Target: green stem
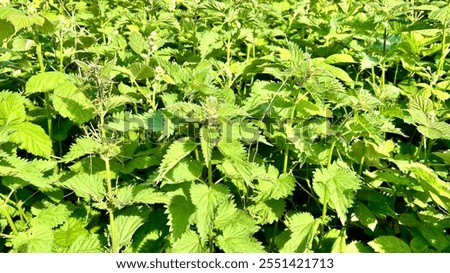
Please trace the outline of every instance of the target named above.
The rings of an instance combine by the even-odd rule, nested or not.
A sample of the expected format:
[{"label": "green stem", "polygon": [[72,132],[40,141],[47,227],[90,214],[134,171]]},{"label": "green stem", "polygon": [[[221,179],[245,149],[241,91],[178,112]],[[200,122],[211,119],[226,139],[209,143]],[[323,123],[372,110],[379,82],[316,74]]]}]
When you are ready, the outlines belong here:
[{"label": "green stem", "polygon": [[429,160],[430,154],[435,141],[432,139],[430,139],[429,143],[426,149],[424,162],[426,165]]},{"label": "green stem", "polygon": [[63,52],[64,54],[63,47],[63,34],[61,29],[60,33],[59,42],[59,70],[62,74],[64,71],[64,59]]},{"label": "green stem", "polygon": [[212,172],[212,165],[210,160],[208,163],[208,183],[211,187],[213,185]]},{"label": "green stem", "polygon": [[15,194],[14,192],[15,205],[18,211],[20,219],[25,222],[28,222],[28,220],[22,205],[23,205],[23,202],[17,198],[16,192]]},{"label": "green stem", "polygon": [[438,66],[437,71],[437,75],[440,76],[443,69],[444,63],[445,63],[447,47],[445,42],[446,38],[446,23],[443,24],[442,32],[441,51],[441,55]]},{"label": "green stem", "polygon": [[373,67],[371,69],[372,82],[373,86],[376,86],[376,80],[375,71]]},{"label": "green stem", "polygon": [[231,57],[231,32],[229,32],[227,43],[227,63],[228,67],[230,65]]},{"label": "green stem", "polygon": [[336,139],[332,144],[330,148],[329,156],[328,161],[328,162],[327,166],[330,167],[332,159],[333,152],[336,144]]},{"label": "green stem", "polygon": [[[50,97],[49,92],[45,92],[45,105],[47,117],[48,134],[53,143],[52,123],[52,114],[50,102]],[[39,40],[38,38],[38,34],[36,33],[35,32],[36,52],[37,56],[40,70],[40,73],[44,73],[46,69],[45,68],[43,54],[42,49],[42,45]],[[59,172],[58,165],[57,163],[54,170],[56,174],[57,173]],[[54,152],[52,148],[51,155],[54,155]]]},{"label": "green stem", "polygon": [[[294,119],[297,105],[302,98],[302,96],[300,96],[300,93],[297,93],[297,94],[294,101],[294,105],[291,109],[291,111],[289,119],[287,125],[292,126],[293,122],[294,124]],[[290,145],[287,141],[288,141],[286,138],[286,140],[284,155],[283,173],[287,174],[287,169],[289,158],[289,145]]]},{"label": "green stem", "polygon": [[[322,210],[322,217],[321,230],[322,238],[323,238],[325,222],[326,220],[327,208],[329,196],[327,185],[324,185],[324,200]],[[332,144],[330,150],[328,161],[328,168],[330,167],[332,159],[333,151],[336,143],[336,139]]]},{"label": "green stem", "polygon": [[113,195],[113,189],[111,179],[112,181],[111,177],[110,164],[110,160],[107,156],[104,158],[106,174],[107,178],[107,188],[109,197],[110,199]]},{"label": "green stem", "polygon": [[[46,91],[45,96],[46,109],[47,119],[48,133],[51,140],[53,140],[52,135],[52,121],[51,112],[50,99],[48,91],[47,93]],[[53,155],[53,150],[52,153]]]},{"label": "green stem", "polygon": [[[227,68],[230,69],[231,55],[231,40],[232,36],[230,31],[228,34],[227,47]],[[233,80],[232,82],[232,77],[231,75],[229,79],[228,77],[228,87],[231,87]]]},{"label": "green stem", "polygon": [[324,188],[324,201],[322,211],[322,225],[326,224],[325,223],[327,210],[328,198],[329,198],[328,194],[328,190],[326,186]]},{"label": "green stem", "polygon": [[14,234],[14,235],[18,235],[19,232],[18,231],[11,216],[8,211],[7,206],[7,202],[5,199],[3,202],[3,199],[1,204],[0,204],[2,208],[2,213],[6,219]]},{"label": "green stem", "polygon": [[320,243],[321,245],[323,242],[323,240],[325,233],[324,234],[326,220],[327,208],[329,195],[328,197],[328,190],[326,185],[324,185],[324,200],[322,210],[321,222],[320,229],[321,238]]},{"label": "green stem", "polygon": [[359,79],[360,73],[362,72],[357,72],[356,75],[355,79],[355,83],[357,83]]},{"label": "green stem", "polygon": [[387,35],[387,26],[386,28],[387,21],[386,24],[384,24],[383,40],[383,59],[386,55],[386,51]]},{"label": "green stem", "polygon": [[198,147],[196,146],[194,150],[195,155],[195,159],[198,161],[200,161],[199,150],[198,152]]},{"label": "green stem", "polygon": [[271,240],[271,248],[274,250],[276,250],[276,242],[275,242],[278,231],[278,221],[276,221],[274,225],[274,227]]},{"label": "green stem", "polygon": [[37,36],[36,39],[36,52],[38,60],[40,71],[42,73],[46,72],[45,71],[45,67],[43,57],[42,48],[42,44],[39,42]]},{"label": "green stem", "polygon": [[363,155],[361,159],[358,173],[361,177],[361,175],[363,170],[363,166],[365,161],[365,156]]},{"label": "green stem", "polygon": [[[108,210],[110,226],[109,227],[111,243],[111,253],[119,253],[120,248],[117,242],[115,221],[114,214],[114,209],[111,207],[109,207]],[[110,160],[109,154],[101,156],[105,163],[106,179],[108,195],[108,198],[110,201],[113,197],[113,191],[111,175]],[[102,139],[102,143],[106,143],[106,133],[104,125],[104,114],[100,114],[100,128]]]},{"label": "green stem", "polygon": [[394,75],[393,84],[395,85],[397,82],[397,78],[399,67],[399,62],[397,62],[395,71]]},{"label": "green stem", "polygon": [[421,150],[423,146],[423,141],[424,143],[425,139],[424,137],[423,139],[420,143],[418,149],[417,148],[415,156],[416,160],[418,160],[420,156],[420,150]]},{"label": "green stem", "polygon": [[287,169],[289,157],[289,143],[286,143],[285,147],[284,156],[283,173],[285,174],[287,173]]}]

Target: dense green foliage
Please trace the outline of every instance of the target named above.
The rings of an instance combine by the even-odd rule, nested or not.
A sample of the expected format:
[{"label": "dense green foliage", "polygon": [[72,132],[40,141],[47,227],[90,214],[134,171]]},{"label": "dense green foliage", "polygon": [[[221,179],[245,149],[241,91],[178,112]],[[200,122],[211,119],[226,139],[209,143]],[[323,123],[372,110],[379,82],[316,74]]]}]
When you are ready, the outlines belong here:
[{"label": "dense green foliage", "polygon": [[445,1],[408,0],[334,1],[190,0],[80,1],[0,0],[0,192],[0,251],[5,252],[450,252],[450,178],[450,105],[449,50],[450,4]]}]

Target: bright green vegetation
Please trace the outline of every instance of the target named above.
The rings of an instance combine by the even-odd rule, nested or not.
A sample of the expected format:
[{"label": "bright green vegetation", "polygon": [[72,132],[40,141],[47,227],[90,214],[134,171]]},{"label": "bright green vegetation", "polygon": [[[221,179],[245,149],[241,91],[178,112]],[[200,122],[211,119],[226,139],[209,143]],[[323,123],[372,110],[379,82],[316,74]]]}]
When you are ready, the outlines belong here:
[{"label": "bright green vegetation", "polygon": [[352,1],[174,0],[50,1],[0,0],[0,207],[0,251],[5,252],[450,252],[450,122],[450,63],[447,56],[450,51],[450,4],[446,1],[404,0]]}]

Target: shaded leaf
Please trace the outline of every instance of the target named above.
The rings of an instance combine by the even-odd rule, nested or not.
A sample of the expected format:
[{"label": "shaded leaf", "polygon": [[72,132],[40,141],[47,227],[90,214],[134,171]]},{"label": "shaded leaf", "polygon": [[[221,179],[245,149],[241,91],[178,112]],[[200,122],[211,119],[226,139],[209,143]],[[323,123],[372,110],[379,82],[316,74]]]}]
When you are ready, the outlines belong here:
[{"label": "shaded leaf", "polygon": [[373,248],[376,252],[381,253],[410,253],[411,251],[410,247],[402,240],[394,236],[379,236],[381,237],[377,237],[375,240],[368,242],[369,246]]}]

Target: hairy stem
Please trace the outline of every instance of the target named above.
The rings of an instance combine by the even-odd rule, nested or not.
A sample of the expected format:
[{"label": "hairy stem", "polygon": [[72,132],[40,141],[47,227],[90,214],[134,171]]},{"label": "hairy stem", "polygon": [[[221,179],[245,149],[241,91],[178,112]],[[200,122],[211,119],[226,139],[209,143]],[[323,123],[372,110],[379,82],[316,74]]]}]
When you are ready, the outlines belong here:
[{"label": "hairy stem", "polygon": [[[45,92],[45,104],[47,119],[48,134],[53,144],[53,143],[52,114],[50,102],[50,96],[48,92]],[[35,32],[36,53],[38,60],[40,71],[40,73],[44,73],[46,69],[45,68],[43,54],[42,49],[42,45],[39,40],[38,38],[38,34],[36,33]],[[55,164],[55,169],[54,167],[55,174],[59,172],[58,164]],[[52,148],[51,155],[54,155],[54,152]]]},{"label": "hairy stem", "polygon": [[[108,207],[109,221],[109,228],[111,244],[111,253],[119,253],[120,248],[117,242],[115,221],[114,214],[114,207]],[[106,154],[101,157],[103,158],[105,164],[106,178],[106,182],[108,194],[108,199],[111,200],[114,194],[112,184],[111,174],[110,161],[110,154]],[[106,141],[106,133],[104,125],[104,114],[100,114],[100,128],[102,139],[103,145]]]}]

